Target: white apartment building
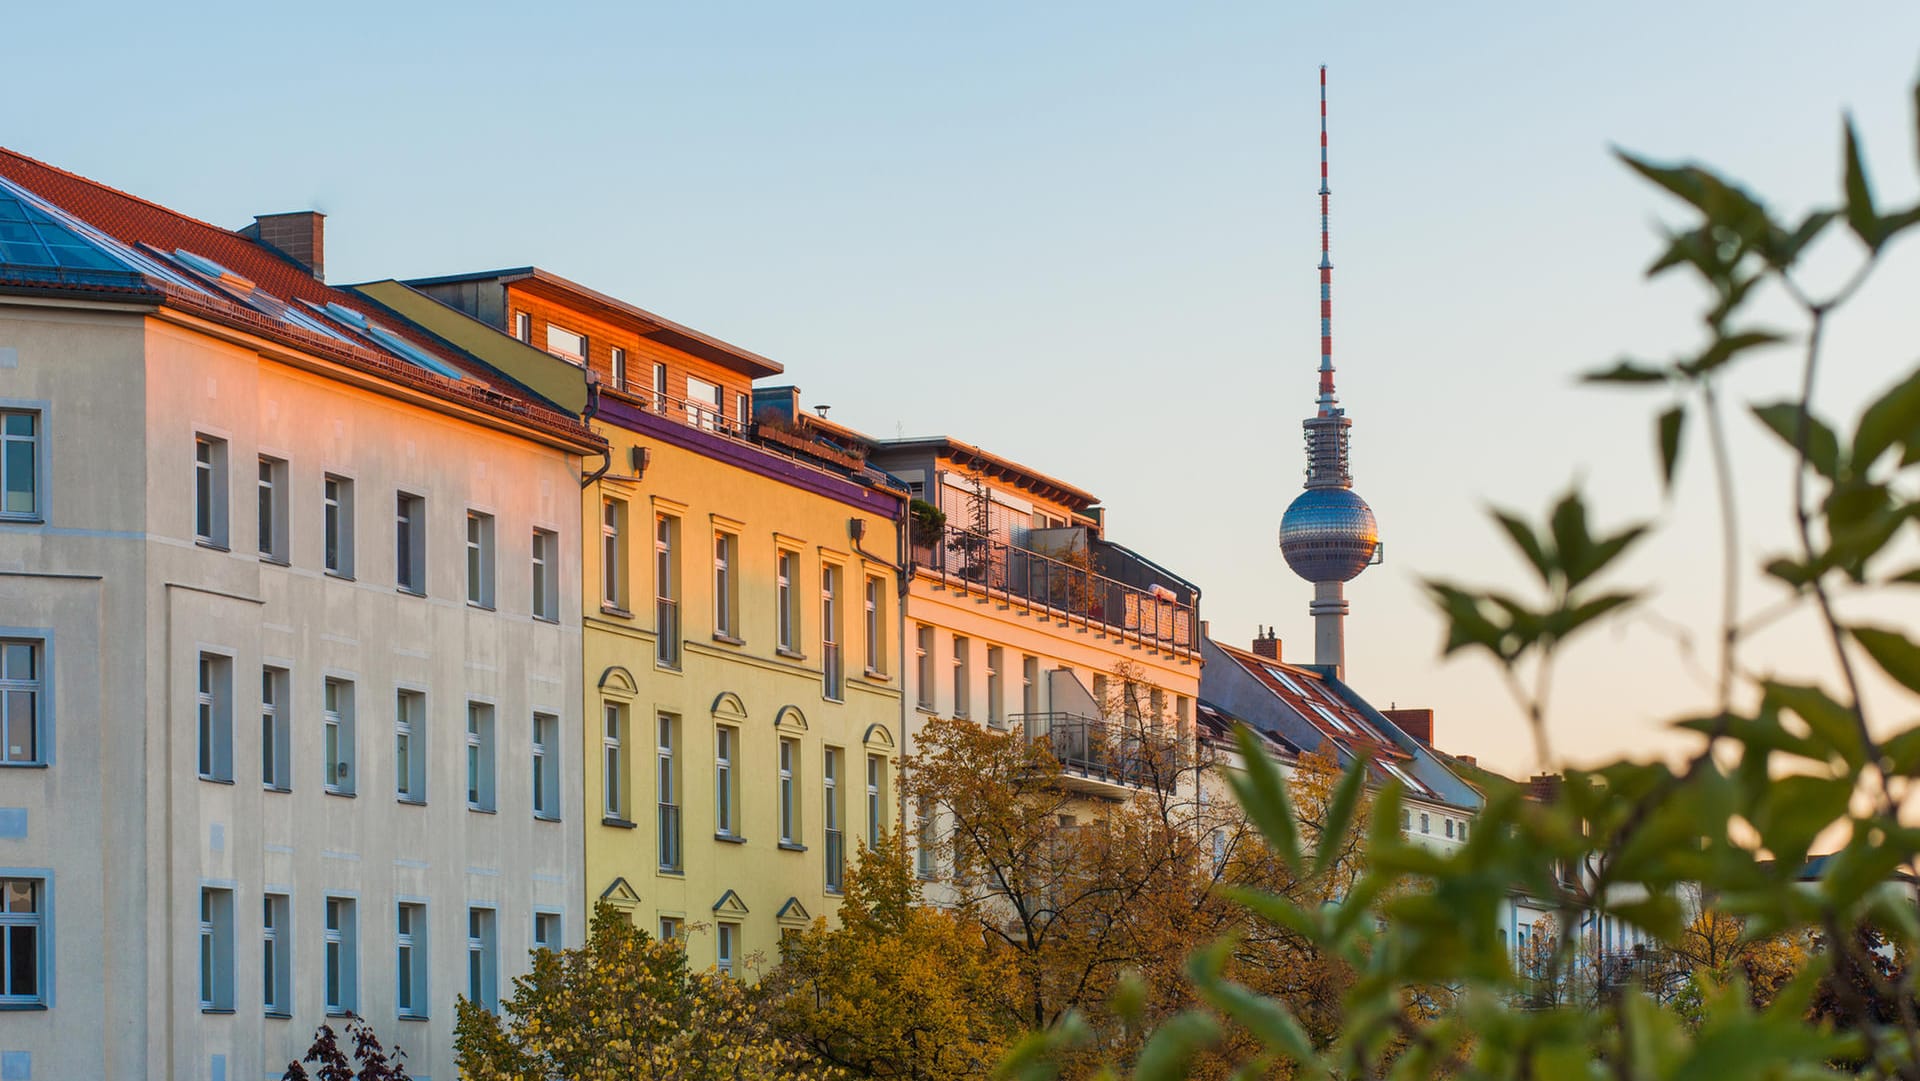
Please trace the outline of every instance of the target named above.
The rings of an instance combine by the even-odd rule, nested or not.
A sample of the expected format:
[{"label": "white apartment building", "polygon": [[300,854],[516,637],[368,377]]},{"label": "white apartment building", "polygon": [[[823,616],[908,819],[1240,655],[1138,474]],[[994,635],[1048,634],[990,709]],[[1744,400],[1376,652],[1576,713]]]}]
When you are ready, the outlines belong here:
[{"label": "white apartment building", "polygon": [[280,250],[0,150],[0,855],[0,1074],[10,1079],[277,1077],[325,1021],[364,1016],[420,1079],[450,1079],[455,998],[495,1003],[536,947],[584,937],[580,776],[579,465],[596,442],[576,421],[354,295],[321,284],[318,215],[264,218],[255,229]]}]

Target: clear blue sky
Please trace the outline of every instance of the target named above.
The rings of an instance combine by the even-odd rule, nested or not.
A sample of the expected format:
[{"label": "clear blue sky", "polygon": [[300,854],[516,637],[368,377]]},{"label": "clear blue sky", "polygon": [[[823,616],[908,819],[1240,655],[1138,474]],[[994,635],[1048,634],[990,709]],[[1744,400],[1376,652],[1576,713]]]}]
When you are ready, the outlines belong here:
[{"label": "clear blue sky", "polygon": [[[1670,527],[1623,575],[1656,588],[1654,614],[1602,632],[1559,681],[1556,738],[1574,756],[1659,747],[1656,720],[1707,695],[1673,634],[1691,632],[1706,664],[1717,567],[1704,456],[1696,443],[1673,505],[1652,489],[1651,398],[1576,389],[1572,375],[1628,351],[1662,356],[1693,342],[1691,289],[1640,281],[1664,204],[1609,159],[1608,145],[1701,156],[1795,209],[1837,192],[1839,113],[1856,109],[1884,200],[1916,196],[1910,86],[1920,59],[1920,8],[1910,4],[1674,4],[1599,5],[633,4],[372,4],[19,5],[10,14],[0,142],[222,225],[309,205],[329,212],[328,276],[346,282],[535,263],[781,360],[809,400],[878,435],[950,433],[1030,463],[1104,497],[1113,536],[1201,582],[1216,636],[1237,642],[1272,622],[1295,657],[1309,653],[1308,588],[1284,569],[1274,531],[1301,478],[1299,422],[1311,406],[1316,345],[1316,65],[1331,65],[1336,359],[1355,434],[1357,487],[1380,515],[1388,560],[1350,586],[1350,679],[1376,702],[1436,706],[1442,744],[1516,770],[1532,764],[1522,725],[1486,666],[1437,660],[1440,629],[1417,592],[1422,574],[1521,583],[1480,509],[1491,501],[1533,509],[1581,478],[1608,520],[1656,514]],[[1897,257],[1838,335],[1821,406],[1844,415],[1913,363],[1920,251]],[[1786,543],[1785,459],[1738,422],[1742,510],[1760,550]],[[1759,639],[1759,666],[1816,670],[1822,647],[1804,624],[1786,623]],[[1792,359],[1759,360],[1735,393],[1784,395]],[[1878,615],[1920,623],[1913,604]]]}]

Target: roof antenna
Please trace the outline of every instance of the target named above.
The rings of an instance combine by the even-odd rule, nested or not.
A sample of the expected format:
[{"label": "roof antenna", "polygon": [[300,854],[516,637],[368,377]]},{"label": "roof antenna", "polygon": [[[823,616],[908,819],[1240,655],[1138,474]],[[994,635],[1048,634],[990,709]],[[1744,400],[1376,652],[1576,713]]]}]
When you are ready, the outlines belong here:
[{"label": "roof antenna", "polygon": [[1318,406],[1320,415],[1326,416],[1334,409],[1335,403],[1331,337],[1331,286],[1329,180],[1327,118],[1327,68],[1324,64],[1319,67],[1320,151],[1320,187],[1321,259],[1319,263],[1322,355],[1319,371],[1319,391]]}]

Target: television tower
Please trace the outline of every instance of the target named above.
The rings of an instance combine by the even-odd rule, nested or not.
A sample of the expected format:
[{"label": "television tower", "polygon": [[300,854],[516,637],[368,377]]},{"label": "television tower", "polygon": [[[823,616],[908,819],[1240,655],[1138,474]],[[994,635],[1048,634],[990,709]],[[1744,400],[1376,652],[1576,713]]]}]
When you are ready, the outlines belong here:
[{"label": "television tower", "polygon": [[1315,592],[1309,610],[1315,622],[1315,665],[1330,667],[1344,679],[1344,620],[1349,609],[1343,586],[1376,560],[1381,549],[1376,519],[1365,501],[1353,491],[1350,464],[1350,420],[1336,402],[1331,327],[1331,276],[1326,108],[1326,66],[1320,66],[1320,187],[1321,257],[1319,265],[1321,354],[1316,414],[1303,422],[1307,455],[1305,490],[1286,508],[1280,528],[1280,544],[1284,558],[1295,574],[1314,584]]}]

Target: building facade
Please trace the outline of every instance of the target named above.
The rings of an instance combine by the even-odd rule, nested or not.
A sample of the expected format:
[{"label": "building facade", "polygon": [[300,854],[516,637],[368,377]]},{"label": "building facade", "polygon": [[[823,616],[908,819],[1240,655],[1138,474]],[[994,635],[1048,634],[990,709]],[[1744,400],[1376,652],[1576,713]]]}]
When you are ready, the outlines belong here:
[{"label": "building facade", "polygon": [[581,871],[579,465],[600,443],[581,425],[361,298],[320,282],[318,215],[263,220],[310,243],[307,266],[263,244],[6,152],[0,156],[0,421],[6,431],[0,577],[6,759],[0,767],[0,865],[9,951],[0,1041],[9,1077],[258,1077],[285,1068],[328,1017],[362,1014],[407,1051],[415,1076],[450,1078],[455,996],[493,1002],[536,946],[578,941],[585,923]]},{"label": "building facade", "polygon": [[616,905],[652,934],[685,938],[691,962],[749,976],[778,958],[779,935],[835,913],[846,868],[862,845],[894,821],[902,677],[899,661],[899,529],[905,496],[854,456],[755,414],[753,381],[781,370],[771,361],[546,272],[531,269],[415,281],[410,287],[462,314],[580,366],[593,376],[592,427],[608,441],[608,456],[588,470],[579,508],[585,536],[583,740],[596,756],[584,779],[587,899]]}]

